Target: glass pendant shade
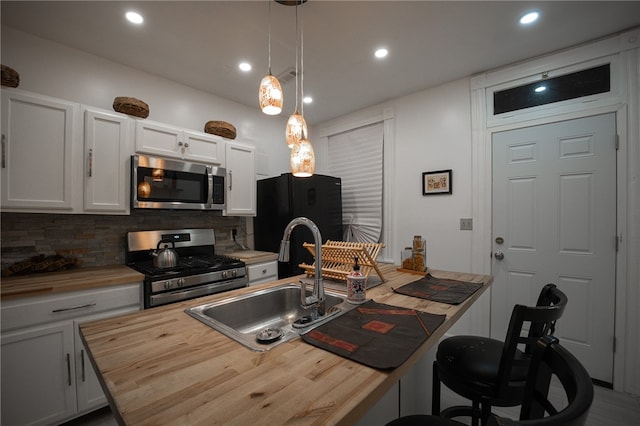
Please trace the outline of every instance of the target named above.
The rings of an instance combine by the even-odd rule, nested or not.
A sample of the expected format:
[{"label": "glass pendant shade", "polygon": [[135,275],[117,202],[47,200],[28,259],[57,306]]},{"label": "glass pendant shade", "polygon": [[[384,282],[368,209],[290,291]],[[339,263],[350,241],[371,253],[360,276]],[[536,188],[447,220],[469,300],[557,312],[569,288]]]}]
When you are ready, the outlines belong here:
[{"label": "glass pendant shade", "polygon": [[286,137],[287,147],[292,148],[299,143],[303,138],[307,138],[308,132],[306,122],[303,116],[296,111],[289,117],[286,127]]},{"label": "glass pendant shade", "polygon": [[267,74],[261,81],[259,88],[259,104],[262,112],[268,115],[277,115],[282,111],[283,103],[283,93],[281,85],[277,78],[270,74]]},{"label": "glass pendant shade", "polygon": [[290,159],[290,168],[293,175],[297,177],[309,177],[313,175],[315,171],[315,157],[312,145],[309,140],[305,138],[302,140],[292,148]]}]

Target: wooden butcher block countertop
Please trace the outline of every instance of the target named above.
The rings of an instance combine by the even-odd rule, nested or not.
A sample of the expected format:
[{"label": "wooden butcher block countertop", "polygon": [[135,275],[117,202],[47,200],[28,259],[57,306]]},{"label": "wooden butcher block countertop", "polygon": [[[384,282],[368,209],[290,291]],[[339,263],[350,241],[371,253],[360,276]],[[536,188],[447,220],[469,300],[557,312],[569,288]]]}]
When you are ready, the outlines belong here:
[{"label": "wooden butcher block countertop", "polygon": [[117,285],[144,281],[144,275],[125,265],[111,265],[113,266],[83,268],[64,271],[12,277],[3,277],[0,286],[0,295],[2,300],[24,297],[43,295]]},{"label": "wooden butcher block countertop", "polygon": [[383,371],[368,367],[310,345],[298,338],[262,353],[254,352],[186,314],[184,309],[218,299],[299,280],[294,277],[252,287],[183,302],[82,325],[81,331],[90,353],[93,365],[98,370],[112,408],[119,423],[129,425],[321,425],[350,425],[356,422],[433,346],[487,288],[492,281],[491,276],[435,271],[429,271],[435,276],[466,281],[483,282],[484,286],[460,305],[448,305],[397,294],[391,289],[416,280],[419,276],[397,271],[395,266],[386,264],[380,267],[388,281],[368,291],[367,296],[377,302],[439,314],[447,314],[446,320],[422,346],[401,366],[391,371]]}]

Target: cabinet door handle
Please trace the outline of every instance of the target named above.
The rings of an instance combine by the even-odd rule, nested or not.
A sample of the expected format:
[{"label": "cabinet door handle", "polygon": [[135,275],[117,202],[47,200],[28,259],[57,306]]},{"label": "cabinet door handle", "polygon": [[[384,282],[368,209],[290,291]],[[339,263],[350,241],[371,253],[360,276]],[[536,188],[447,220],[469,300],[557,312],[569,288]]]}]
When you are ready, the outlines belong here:
[{"label": "cabinet door handle", "polygon": [[81,378],[82,382],[85,382],[86,380],[85,367],[85,353],[83,348],[81,351]]},{"label": "cabinet door handle", "polygon": [[185,148],[188,148],[189,146],[189,144],[188,143],[184,143]]},{"label": "cabinet door handle", "polygon": [[71,364],[70,355],[68,352],[66,355],[67,370],[68,378],[68,386],[70,386],[72,385],[71,374]]},{"label": "cabinet door handle", "polygon": [[89,150],[88,161],[88,177],[92,177],[92,173],[93,155],[93,149],[91,149]]},{"label": "cabinet door handle", "polygon": [[229,170],[229,190],[232,190],[232,170]]},{"label": "cabinet door handle", "polygon": [[1,143],[1,168],[6,168],[6,159],[5,161],[6,155],[6,139],[5,134],[2,134]]},{"label": "cabinet door handle", "polygon": [[68,311],[81,309],[96,306],[96,303],[90,303],[88,304],[83,305],[67,308],[63,308],[52,310],[53,313],[63,312]]}]

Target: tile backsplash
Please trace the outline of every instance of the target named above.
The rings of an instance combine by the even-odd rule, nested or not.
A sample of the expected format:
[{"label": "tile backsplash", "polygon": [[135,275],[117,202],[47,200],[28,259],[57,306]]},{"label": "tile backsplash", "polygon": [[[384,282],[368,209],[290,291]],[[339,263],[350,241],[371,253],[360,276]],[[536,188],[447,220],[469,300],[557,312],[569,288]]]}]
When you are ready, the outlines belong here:
[{"label": "tile backsplash", "polygon": [[38,213],[1,213],[1,266],[3,270],[15,262],[24,260],[37,255],[51,255],[56,254],[79,259],[82,267],[101,266],[125,263],[126,239],[126,232],[141,230],[198,228],[211,228],[215,229],[216,245],[216,253],[223,254],[238,249],[231,237],[231,229],[237,229],[237,241],[247,246],[247,220],[243,217],[225,217],[219,212],[153,210],[149,211],[133,210],[129,216],[52,214]]}]

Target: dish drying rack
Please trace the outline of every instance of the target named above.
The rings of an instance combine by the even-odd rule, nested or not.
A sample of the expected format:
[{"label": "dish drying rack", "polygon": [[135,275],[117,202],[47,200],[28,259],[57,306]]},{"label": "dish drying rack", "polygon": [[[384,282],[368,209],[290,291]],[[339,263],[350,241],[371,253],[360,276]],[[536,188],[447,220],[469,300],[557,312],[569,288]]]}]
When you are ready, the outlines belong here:
[{"label": "dish drying rack", "polygon": [[[331,278],[346,281],[355,263],[353,258],[357,257],[361,273],[367,277],[373,269],[384,283],[385,280],[376,262],[377,257],[381,248],[385,246],[383,243],[367,243],[355,242],[333,241],[329,240],[321,246],[322,266],[322,274],[323,278]],[[315,262],[311,265],[304,263],[297,265],[304,270],[308,277],[315,275]],[[303,246],[316,258],[315,244],[305,242]]]}]

